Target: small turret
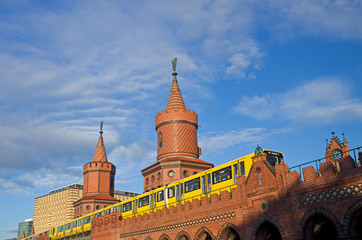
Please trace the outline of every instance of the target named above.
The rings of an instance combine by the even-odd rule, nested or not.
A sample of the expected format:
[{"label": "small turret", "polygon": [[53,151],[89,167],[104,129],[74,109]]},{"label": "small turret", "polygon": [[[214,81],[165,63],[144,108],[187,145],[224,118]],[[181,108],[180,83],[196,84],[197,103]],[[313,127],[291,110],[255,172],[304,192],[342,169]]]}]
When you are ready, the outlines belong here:
[{"label": "small turret", "polygon": [[75,210],[75,218],[80,216],[104,207],[115,203],[119,201],[114,196],[114,179],[116,172],[116,167],[112,163],[108,162],[103,139],[103,120],[100,126],[100,134],[94,155],[92,161],[84,165],[83,169],[84,181],[83,194],[82,198],[77,201],[73,203]]}]

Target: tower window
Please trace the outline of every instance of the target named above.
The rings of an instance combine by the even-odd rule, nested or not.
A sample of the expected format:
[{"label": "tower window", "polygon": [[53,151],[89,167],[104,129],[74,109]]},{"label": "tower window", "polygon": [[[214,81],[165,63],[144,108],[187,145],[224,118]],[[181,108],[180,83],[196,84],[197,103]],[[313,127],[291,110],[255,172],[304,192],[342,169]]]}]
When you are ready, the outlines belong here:
[{"label": "tower window", "polygon": [[163,133],[159,132],[158,137],[158,144],[159,148],[162,148],[163,144],[163,139],[162,134]]}]

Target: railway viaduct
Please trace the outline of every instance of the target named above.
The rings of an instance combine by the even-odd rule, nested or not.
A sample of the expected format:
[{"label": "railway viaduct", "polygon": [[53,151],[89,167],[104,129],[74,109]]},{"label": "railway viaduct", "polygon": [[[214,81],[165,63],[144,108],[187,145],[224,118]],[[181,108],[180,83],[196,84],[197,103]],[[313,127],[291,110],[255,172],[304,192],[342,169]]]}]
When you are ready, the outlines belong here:
[{"label": "railway viaduct", "polygon": [[[149,240],[203,240],[216,239],[220,240],[237,239],[362,239],[362,182],[361,153],[355,148],[359,157],[353,158],[347,151],[338,161],[328,157],[325,162],[318,164],[318,168],[308,167],[302,169],[302,176],[296,171],[289,171],[288,165],[284,163],[276,165],[274,170],[265,165],[265,155],[254,156],[252,169],[248,178],[242,176],[237,178],[237,187],[230,191],[224,191],[207,196],[178,204],[176,207],[164,208],[153,213],[126,219],[120,219],[117,211],[92,221],[91,239],[123,239],[132,240],[136,239]],[[331,145],[337,145],[334,139],[333,137]]]}]

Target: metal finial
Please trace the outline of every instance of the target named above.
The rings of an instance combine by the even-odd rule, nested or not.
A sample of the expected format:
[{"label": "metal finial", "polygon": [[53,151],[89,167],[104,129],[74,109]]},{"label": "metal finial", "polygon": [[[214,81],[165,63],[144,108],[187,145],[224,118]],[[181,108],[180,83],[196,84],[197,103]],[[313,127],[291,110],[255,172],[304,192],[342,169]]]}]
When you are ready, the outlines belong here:
[{"label": "metal finial", "polygon": [[101,121],[100,126],[100,132],[98,133],[102,134],[103,133],[102,128],[103,130],[103,121]]},{"label": "metal finial", "polygon": [[333,132],[331,132],[333,137],[334,137],[335,132],[331,131]]},{"label": "metal finial", "polygon": [[177,75],[176,71],[177,57],[175,57],[172,61],[172,66],[174,73],[173,71],[172,75],[175,76]]}]

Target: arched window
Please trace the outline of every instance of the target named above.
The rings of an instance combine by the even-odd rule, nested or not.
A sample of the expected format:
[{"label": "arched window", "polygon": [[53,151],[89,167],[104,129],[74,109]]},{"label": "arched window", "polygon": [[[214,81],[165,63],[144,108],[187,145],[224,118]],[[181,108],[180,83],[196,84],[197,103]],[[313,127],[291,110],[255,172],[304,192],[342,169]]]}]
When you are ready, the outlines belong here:
[{"label": "arched window", "polygon": [[259,185],[260,186],[262,186],[261,170],[260,168],[257,168],[258,177]]}]

